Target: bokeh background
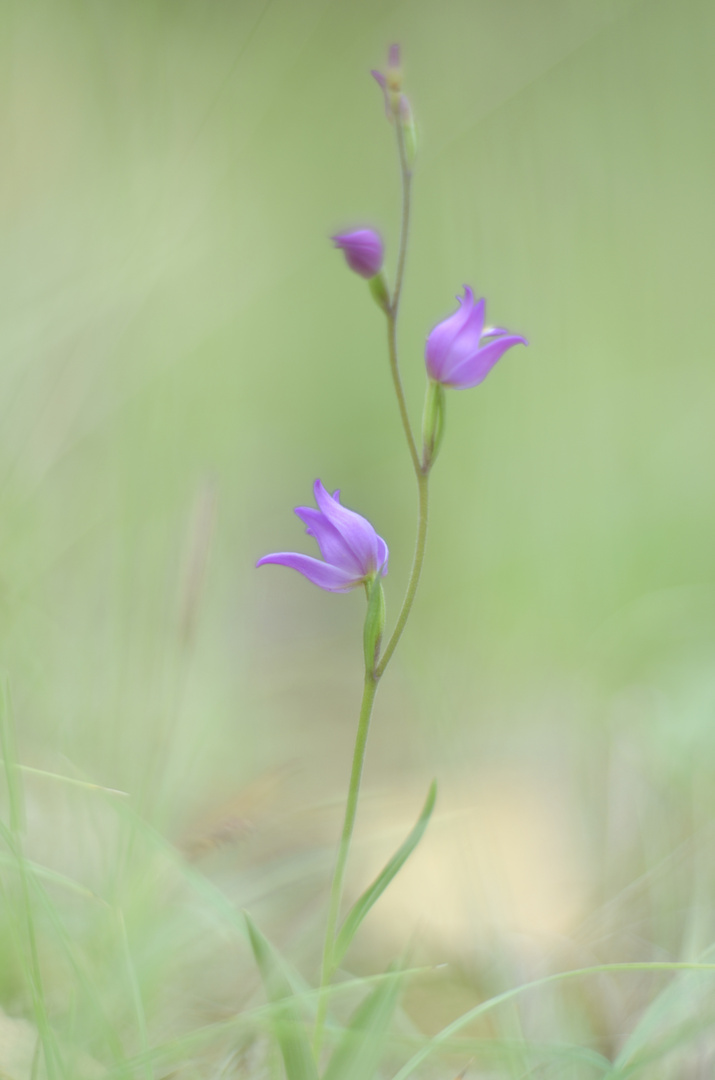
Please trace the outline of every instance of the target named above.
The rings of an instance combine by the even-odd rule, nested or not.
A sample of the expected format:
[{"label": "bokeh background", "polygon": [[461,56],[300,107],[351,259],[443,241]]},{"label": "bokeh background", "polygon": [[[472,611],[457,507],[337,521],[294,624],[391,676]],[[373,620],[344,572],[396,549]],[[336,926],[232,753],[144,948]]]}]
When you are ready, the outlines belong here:
[{"label": "bokeh background", "polygon": [[[712,821],[715,772],[715,629],[712,336],[715,7],[706,0],[170,0],[7,0],[0,13],[0,346],[0,658],[11,691],[19,760],[27,767],[127,792],[120,797],[26,772],[27,855],[92,894],[47,881],[51,904],[36,913],[49,1013],[75,1072],[98,1067],[236,1015],[261,994],[233,913],[246,906],[312,980],[361,687],[362,595],[332,596],[282,568],[252,568],[261,553],[312,548],[291,508],[307,502],[316,476],[369,518],[391,546],[387,615],[397,612],[414,545],[416,495],[388,373],[382,316],[327,239],[337,229],[366,223],[382,230],[393,270],[398,236],[399,186],[391,129],[368,69],[384,65],[388,43],[399,40],[421,140],[401,333],[403,374],[413,418],[421,416],[424,339],[466,281],[487,298],[489,320],[528,336],[477,390],[449,394],[448,434],[435,472],[427,564],[413,616],[377,700],[350,889],[360,889],[411,826],[433,775],[441,786],[437,814],[420,854],[370,916],[347,967],[369,975],[409,944],[414,962],[444,966],[415,981],[405,997],[403,1024],[430,1033],[488,994],[554,969],[608,961],[697,957],[713,941]],[[615,976],[528,998],[478,1032],[500,1049],[494,1075],[527,1075],[517,1041],[567,1037],[614,1057],[663,982]],[[32,1017],[14,875],[5,867],[0,1002],[9,1018]],[[176,1051],[172,1076],[260,1075],[231,1040]],[[87,1002],[99,999],[123,1050],[116,1050]],[[703,989],[685,1018],[713,1007]]]}]

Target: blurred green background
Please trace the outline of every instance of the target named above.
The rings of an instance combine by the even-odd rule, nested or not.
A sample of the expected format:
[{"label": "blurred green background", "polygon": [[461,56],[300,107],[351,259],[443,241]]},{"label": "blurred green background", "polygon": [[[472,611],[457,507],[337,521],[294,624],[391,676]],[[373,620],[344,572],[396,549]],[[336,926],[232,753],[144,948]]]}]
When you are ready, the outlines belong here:
[{"label": "blurred green background", "polygon": [[[362,595],[324,594],[285,569],[252,569],[266,551],[312,549],[291,507],[308,501],[316,476],[374,523],[391,548],[387,615],[397,612],[411,560],[417,499],[387,369],[383,318],[327,239],[336,229],[369,223],[382,231],[394,270],[400,199],[392,132],[369,72],[399,40],[421,140],[401,333],[403,372],[413,418],[421,416],[424,338],[466,282],[488,301],[488,320],[528,336],[475,391],[449,394],[447,438],[435,471],[427,564],[413,617],[380,693],[368,759],[355,888],[405,833],[434,774],[443,793],[432,846],[368,924],[353,970],[373,971],[414,932],[428,962],[454,962],[460,976],[411,1007],[417,1026],[453,1016],[492,980],[497,989],[548,963],[693,955],[711,942],[715,671],[712,315],[715,7],[707,0],[362,0],[6,0],[0,11],[0,344],[0,660],[12,687],[19,757],[26,765],[124,790],[135,813],[237,903],[245,906],[312,972],[360,693]],[[27,777],[28,853],[124,909],[151,1040],[237,1009],[254,974],[241,947],[229,966],[214,937],[196,939],[203,914],[173,907],[150,844],[98,795]],[[100,987],[112,967],[106,930],[78,907],[67,914]],[[57,1023],[68,1025],[73,1006],[61,952],[48,925],[41,949]],[[29,1008],[20,954],[8,948],[0,980],[0,1004],[16,1016]],[[614,1007],[612,986],[578,1027],[607,1041],[637,1006]]]}]

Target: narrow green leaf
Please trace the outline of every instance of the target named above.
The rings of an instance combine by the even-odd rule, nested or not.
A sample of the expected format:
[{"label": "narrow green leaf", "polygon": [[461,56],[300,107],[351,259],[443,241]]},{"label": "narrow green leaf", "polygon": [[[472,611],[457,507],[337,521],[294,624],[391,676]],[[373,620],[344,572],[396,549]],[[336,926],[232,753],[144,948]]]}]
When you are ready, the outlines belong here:
[{"label": "narrow green leaf", "polygon": [[275,1006],[271,1015],[271,1024],[282,1053],[287,1080],[318,1080],[318,1075],[301,1015],[282,962],[276,951],[258,929],[245,911],[244,914],[251,945],[269,1001]]},{"label": "narrow green leaf", "polygon": [[409,858],[424,834],[435,804],[437,789],[436,780],[431,785],[424,805],[418,820],[410,833],[380,873],[354,904],[347,916],[336,938],[333,953],[333,964],[337,967],[348,948],[358,928],[368,912],[376,902]]},{"label": "narrow green leaf", "polygon": [[[33,862],[25,858],[25,867],[36,877],[58,885],[83,897],[108,907],[105,901],[94,892],[72,879],[60,873]],[[0,866],[7,866],[11,868],[16,868],[16,859],[0,851]],[[9,845],[11,834],[0,824],[0,833]]]},{"label": "narrow green leaf", "polygon": [[[19,772],[59,782],[70,786],[74,786],[89,791],[94,791],[129,798],[129,793],[118,789],[111,788],[95,783],[20,764],[15,761],[14,766]],[[3,757],[0,762],[4,767],[6,763]]]},{"label": "narrow green leaf", "polygon": [[401,986],[402,972],[396,972],[393,977],[377,985],[358,1007],[335,1050],[322,1080],[374,1080],[389,1032],[390,1025],[397,1003]]},{"label": "narrow green leaf", "polygon": [[4,676],[0,681],[0,750],[2,754],[2,763],[7,785],[9,809],[9,820],[10,830],[14,834],[22,828],[24,823],[24,801],[18,769],[11,705],[9,695],[9,687]]}]

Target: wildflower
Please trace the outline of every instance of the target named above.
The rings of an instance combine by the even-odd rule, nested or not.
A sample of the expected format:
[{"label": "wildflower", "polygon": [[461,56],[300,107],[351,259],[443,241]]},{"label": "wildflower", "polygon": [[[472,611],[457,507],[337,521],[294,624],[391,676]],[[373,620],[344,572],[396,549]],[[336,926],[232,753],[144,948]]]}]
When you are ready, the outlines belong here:
[{"label": "wildflower", "polygon": [[332,592],[344,593],[364,583],[374,581],[378,574],[385,575],[387,571],[388,553],[387,545],[365,518],[341,505],[338,490],[331,496],[319,480],[315,480],[314,494],[319,509],[298,506],[294,511],[306,526],[306,533],[317,541],[323,561],[300,553],[284,552],[270,554],[258,560],[257,567],[270,562],[295,569],[319,587]]},{"label": "wildflower", "polygon": [[382,266],[384,251],[382,239],[376,231],[371,229],[360,229],[348,233],[338,234],[331,238],[337,247],[344,251],[346,260],[350,268],[359,275],[367,279],[375,277],[380,271]]},{"label": "wildflower", "polygon": [[464,297],[457,297],[460,307],[455,313],[435,327],[428,336],[425,352],[427,370],[431,379],[446,386],[461,389],[473,387],[482,382],[491,369],[508,349],[519,343],[527,345],[527,340],[502,328],[484,328],[485,301],[481,299],[475,303],[472,291],[468,286],[464,286]]}]

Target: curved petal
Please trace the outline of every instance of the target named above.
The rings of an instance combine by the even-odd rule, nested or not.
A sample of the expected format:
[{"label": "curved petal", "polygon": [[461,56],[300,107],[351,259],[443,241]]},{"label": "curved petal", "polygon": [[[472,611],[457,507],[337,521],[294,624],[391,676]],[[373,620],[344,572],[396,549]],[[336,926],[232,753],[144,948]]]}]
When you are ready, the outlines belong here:
[{"label": "curved petal", "polygon": [[377,569],[384,577],[387,573],[389,554],[388,546],[384,540],[377,534],[377,546],[378,550],[377,557]]},{"label": "curved petal", "polygon": [[492,368],[509,348],[520,343],[528,346],[528,342],[525,338],[515,335],[509,335],[495,340],[478,350],[476,354],[466,358],[458,367],[453,370],[449,380],[446,384],[454,388],[461,389],[470,388],[481,383]]},{"label": "curved petal", "polygon": [[456,338],[468,324],[474,308],[474,299],[472,291],[468,286],[464,286],[465,293],[464,297],[457,297],[460,306],[456,312],[435,326],[428,336],[425,348],[425,357],[428,371],[431,377],[438,381],[443,381],[443,377],[447,374],[450,368],[450,350]]},{"label": "curved petal", "polygon": [[443,382],[449,382],[455,370],[467,359],[477,353],[482,343],[485,309],[485,299],[481,299],[472,307],[468,320],[453,342],[449,351],[448,361],[444,367]]},{"label": "curved petal", "polygon": [[295,512],[306,526],[306,532],[317,541],[322,556],[325,562],[345,571],[354,576],[361,577],[363,573],[360,564],[340,533],[321,511],[310,507],[296,507]]},{"label": "curved petal", "polygon": [[257,567],[267,564],[273,564],[282,565],[296,570],[316,585],[328,591],[340,593],[348,592],[361,582],[362,578],[309,556],[288,552],[268,554],[257,561]]},{"label": "curved petal", "polygon": [[378,564],[378,536],[372,525],[361,515],[344,507],[325,489],[320,480],[315,480],[314,493],[319,508],[328,520],[337,530],[357,561],[363,576],[376,571]]}]

